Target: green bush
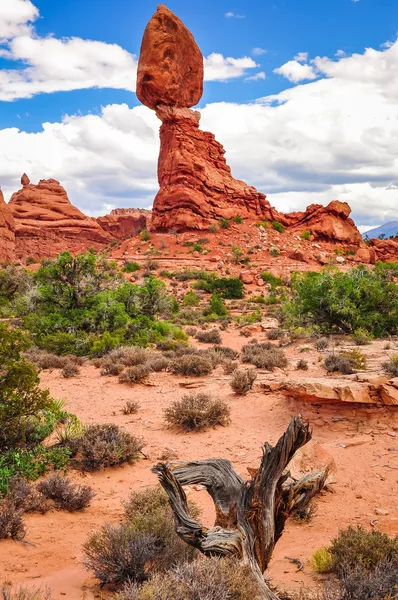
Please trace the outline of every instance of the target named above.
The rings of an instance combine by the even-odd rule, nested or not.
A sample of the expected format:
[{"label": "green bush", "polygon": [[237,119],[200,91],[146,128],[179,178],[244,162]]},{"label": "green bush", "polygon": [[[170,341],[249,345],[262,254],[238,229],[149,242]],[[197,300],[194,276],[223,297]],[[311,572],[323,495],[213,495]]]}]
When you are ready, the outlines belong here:
[{"label": "green bush", "polygon": [[240,216],[238,215],[234,217],[233,220],[236,224],[242,224],[243,222],[243,218]]},{"label": "green bush", "polygon": [[273,221],[272,223],[272,227],[277,231],[280,233],[283,233],[285,230],[284,226],[279,222],[277,221]]},{"label": "green bush", "polygon": [[356,345],[366,345],[371,343],[373,339],[373,337],[371,333],[370,333],[366,330],[362,328],[358,328],[360,329],[355,330],[352,335],[353,340]]},{"label": "green bush", "polygon": [[398,286],[392,279],[391,273],[377,266],[373,271],[363,266],[358,266],[344,273],[330,268],[320,272],[294,273],[291,278],[292,298],[284,307],[285,316],[288,323],[303,326],[315,326],[324,332],[333,331],[352,334],[362,328],[374,336],[395,335],[398,331]]},{"label": "green bush", "polygon": [[230,226],[230,221],[227,219],[223,217],[222,217],[219,222],[219,225],[221,229],[228,229]]},{"label": "green bush", "polygon": [[185,295],[182,302],[183,306],[198,306],[199,304],[199,298],[197,294],[192,290],[189,290]]},{"label": "green bush", "polygon": [[126,262],[123,266],[121,270],[124,272],[129,273],[133,273],[141,269],[141,266],[136,262]]},{"label": "green bush", "polygon": [[145,228],[139,233],[141,241],[146,242],[150,240],[151,238],[149,233],[147,229]]},{"label": "green bush", "polygon": [[209,315],[213,314],[219,316],[225,316],[229,313],[222,298],[215,292],[213,292],[208,306],[204,311],[204,313]]},{"label": "green bush", "polygon": [[274,276],[272,273],[265,271],[261,274],[262,279],[267,283],[273,288],[275,288],[283,285],[283,282],[281,278]]},{"label": "green bush", "polygon": [[341,530],[336,538],[332,540],[329,550],[333,560],[333,570],[339,571],[347,567],[354,568],[357,564],[368,571],[373,569],[382,561],[389,560],[398,561],[398,536],[391,538],[386,534],[376,530],[367,531],[361,527],[355,528],[349,527],[345,530]]},{"label": "green bush", "polygon": [[304,230],[300,235],[301,239],[305,241],[309,241],[311,238],[311,232],[307,230]]},{"label": "green bush", "polygon": [[313,567],[315,571],[321,574],[324,574],[332,572],[334,567],[334,562],[333,557],[329,549],[325,547],[322,547],[314,552],[311,562]]}]

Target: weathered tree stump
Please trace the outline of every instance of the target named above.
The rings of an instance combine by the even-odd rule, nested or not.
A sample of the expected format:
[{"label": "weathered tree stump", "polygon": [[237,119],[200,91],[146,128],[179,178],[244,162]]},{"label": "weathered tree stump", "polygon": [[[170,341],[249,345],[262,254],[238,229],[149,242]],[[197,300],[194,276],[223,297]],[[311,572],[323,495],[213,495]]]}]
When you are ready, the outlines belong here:
[{"label": "weathered tree stump", "polygon": [[[266,442],[263,447],[263,456],[259,467],[250,481],[246,481],[237,474],[228,460],[211,458],[207,460],[190,462],[158,463],[153,469],[167,494],[174,516],[177,535],[207,556],[235,557],[243,564],[249,564],[261,587],[262,593],[260,600],[279,600],[265,582],[263,574],[269,563],[276,543],[282,535],[286,520],[293,512],[304,509],[315,495],[324,487],[328,473],[327,469],[306,476],[300,480],[296,480],[285,470],[295,453],[310,440],[312,435],[308,426],[299,415],[292,419],[287,429],[274,447]],[[199,484],[204,486],[212,498],[216,508],[216,520],[213,528],[207,528],[190,516],[183,485]]]}]

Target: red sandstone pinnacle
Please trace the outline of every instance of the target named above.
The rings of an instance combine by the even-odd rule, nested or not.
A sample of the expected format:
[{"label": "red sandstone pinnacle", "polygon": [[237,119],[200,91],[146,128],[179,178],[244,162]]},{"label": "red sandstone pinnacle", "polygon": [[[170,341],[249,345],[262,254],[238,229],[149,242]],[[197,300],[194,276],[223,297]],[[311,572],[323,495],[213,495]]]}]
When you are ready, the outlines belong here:
[{"label": "red sandstone pinnacle", "polygon": [[183,107],[190,107],[198,104],[203,92],[203,56],[191,33],[179,18],[175,15],[164,5],[159,5],[156,12],[148,23],[143,36],[137,75],[136,93],[139,100],[148,107],[154,109],[160,104]]},{"label": "red sandstone pinnacle", "polygon": [[21,178],[21,183],[23,187],[25,187],[30,184],[30,180],[28,176],[24,173]]},{"label": "red sandstone pinnacle", "polygon": [[0,261],[15,261],[15,225],[13,216],[9,207],[5,202],[2,190],[0,188]]},{"label": "red sandstone pinnacle", "polygon": [[23,185],[22,189],[12,195],[8,206],[14,218],[15,222],[16,256],[23,259],[29,256],[37,258],[54,257],[66,250],[73,252],[82,252],[91,246],[97,249],[104,248],[113,238],[108,232],[104,231],[94,218],[85,216],[81,211],[72,205],[64,188],[54,179],[42,180],[36,185],[30,184],[27,176],[23,176],[22,181]]}]

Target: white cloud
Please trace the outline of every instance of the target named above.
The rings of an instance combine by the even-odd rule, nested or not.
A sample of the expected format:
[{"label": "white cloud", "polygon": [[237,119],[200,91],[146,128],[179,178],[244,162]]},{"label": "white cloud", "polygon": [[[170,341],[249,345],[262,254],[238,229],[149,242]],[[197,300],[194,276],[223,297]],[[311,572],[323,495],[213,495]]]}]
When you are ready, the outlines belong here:
[{"label": "white cloud", "polygon": [[38,9],[28,0],[2,0],[0,3],[0,42],[3,40],[9,39],[29,30],[29,23],[33,22],[39,15]]},{"label": "white cloud", "polygon": [[316,79],[317,75],[316,72],[312,66],[307,64],[302,64],[296,60],[290,60],[278,68],[274,69],[274,73],[282,75],[290,81],[296,83],[306,80],[311,80]]},{"label": "white cloud", "polygon": [[336,51],[335,56],[339,58],[345,57],[346,56],[346,52],[344,50],[340,49]]},{"label": "white cloud", "polygon": [[266,78],[266,73],[262,71],[259,72],[251,76],[246,77],[245,80],[246,81],[252,81],[265,80]]},{"label": "white cloud", "polygon": [[241,15],[233,12],[231,11],[229,11],[225,13],[225,17],[228,18],[242,19],[245,18],[245,15]]},{"label": "white cloud", "polygon": [[260,47],[254,47],[253,49],[252,47],[251,54],[254,56],[259,56],[267,53],[268,52],[267,50]]},{"label": "white cloud", "polygon": [[295,61],[302,62],[307,62],[308,58],[308,52],[299,52],[294,58]]},{"label": "white cloud", "polygon": [[225,81],[229,79],[238,78],[246,74],[248,69],[256,68],[258,66],[254,60],[250,57],[235,58],[229,57],[225,57],[221,54],[217,53],[211,53],[205,60],[205,81]]}]

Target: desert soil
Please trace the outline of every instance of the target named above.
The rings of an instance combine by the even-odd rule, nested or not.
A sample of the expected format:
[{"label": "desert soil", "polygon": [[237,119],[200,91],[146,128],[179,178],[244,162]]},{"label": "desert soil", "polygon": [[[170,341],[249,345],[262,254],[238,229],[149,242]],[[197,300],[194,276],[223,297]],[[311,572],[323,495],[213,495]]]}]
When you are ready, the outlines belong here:
[{"label": "desert soil", "polygon": [[[398,534],[398,412],[384,408],[344,405],[314,405],[289,399],[277,393],[265,393],[260,384],[274,381],[288,373],[290,377],[326,376],[319,360],[320,353],[313,348],[300,353],[301,342],[286,348],[290,366],[285,372],[278,371],[272,374],[260,371],[254,389],[246,396],[238,396],[231,392],[228,377],[219,366],[210,377],[185,379],[196,382],[198,391],[207,392],[226,400],[231,407],[231,424],[197,433],[181,433],[166,427],[163,418],[163,409],[188,392],[179,385],[184,379],[168,373],[151,374],[147,384],[130,387],[119,383],[116,377],[105,377],[92,365],[84,365],[78,378],[63,379],[58,370],[41,372],[42,387],[49,387],[54,397],[64,400],[66,409],[76,414],[83,423],[111,422],[123,426],[130,432],[145,437],[145,456],[135,464],[91,474],[71,473],[74,480],[91,485],[97,494],[91,506],[82,513],[52,512],[42,515],[26,515],[27,535],[24,544],[9,540],[0,542],[0,580],[16,584],[47,585],[53,590],[53,600],[106,598],[109,594],[82,565],[82,545],[90,533],[107,521],[118,524],[123,514],[122,504],[131,492],[157,483],[150,467],[165,456],[181,459],[204,459],[214,456],[228,458],[241,475],[249,477],[247,468],[258,466],[264,441],[275,443],[286,427],[291,416],[300,412],[313,426],[313,440],[293,460],[292,474],[307,473],[329,463],[331,469],[331,485],[316,501],[316,512],[309,522],[301,523],[290,521],[276,548],[268,573],[273,582],[286,589],[317,585],[309,561],[314,550],[329,543],[339,530],[351,524],[374,528],[392,534]],[[202,507],[204,524],[212,525],[213,517],[212,503],[205,491],[192,489],[187,492]],[[382,341],[365,347],[371,371],[380,372],[380,362],[385,359]],[[235,330],[222,332],[223,344],[238,349],[248,341]],[[141,409],[134,415],[125,415],[120,411],[127,400],[138,400]],[[300,357],[309,361],[309,372],[295,371],[295,363]],[[306,565],[301,572],[286,557],[298,558]],[[263,333],[254,333],[259,342],[266,338]]]}]

